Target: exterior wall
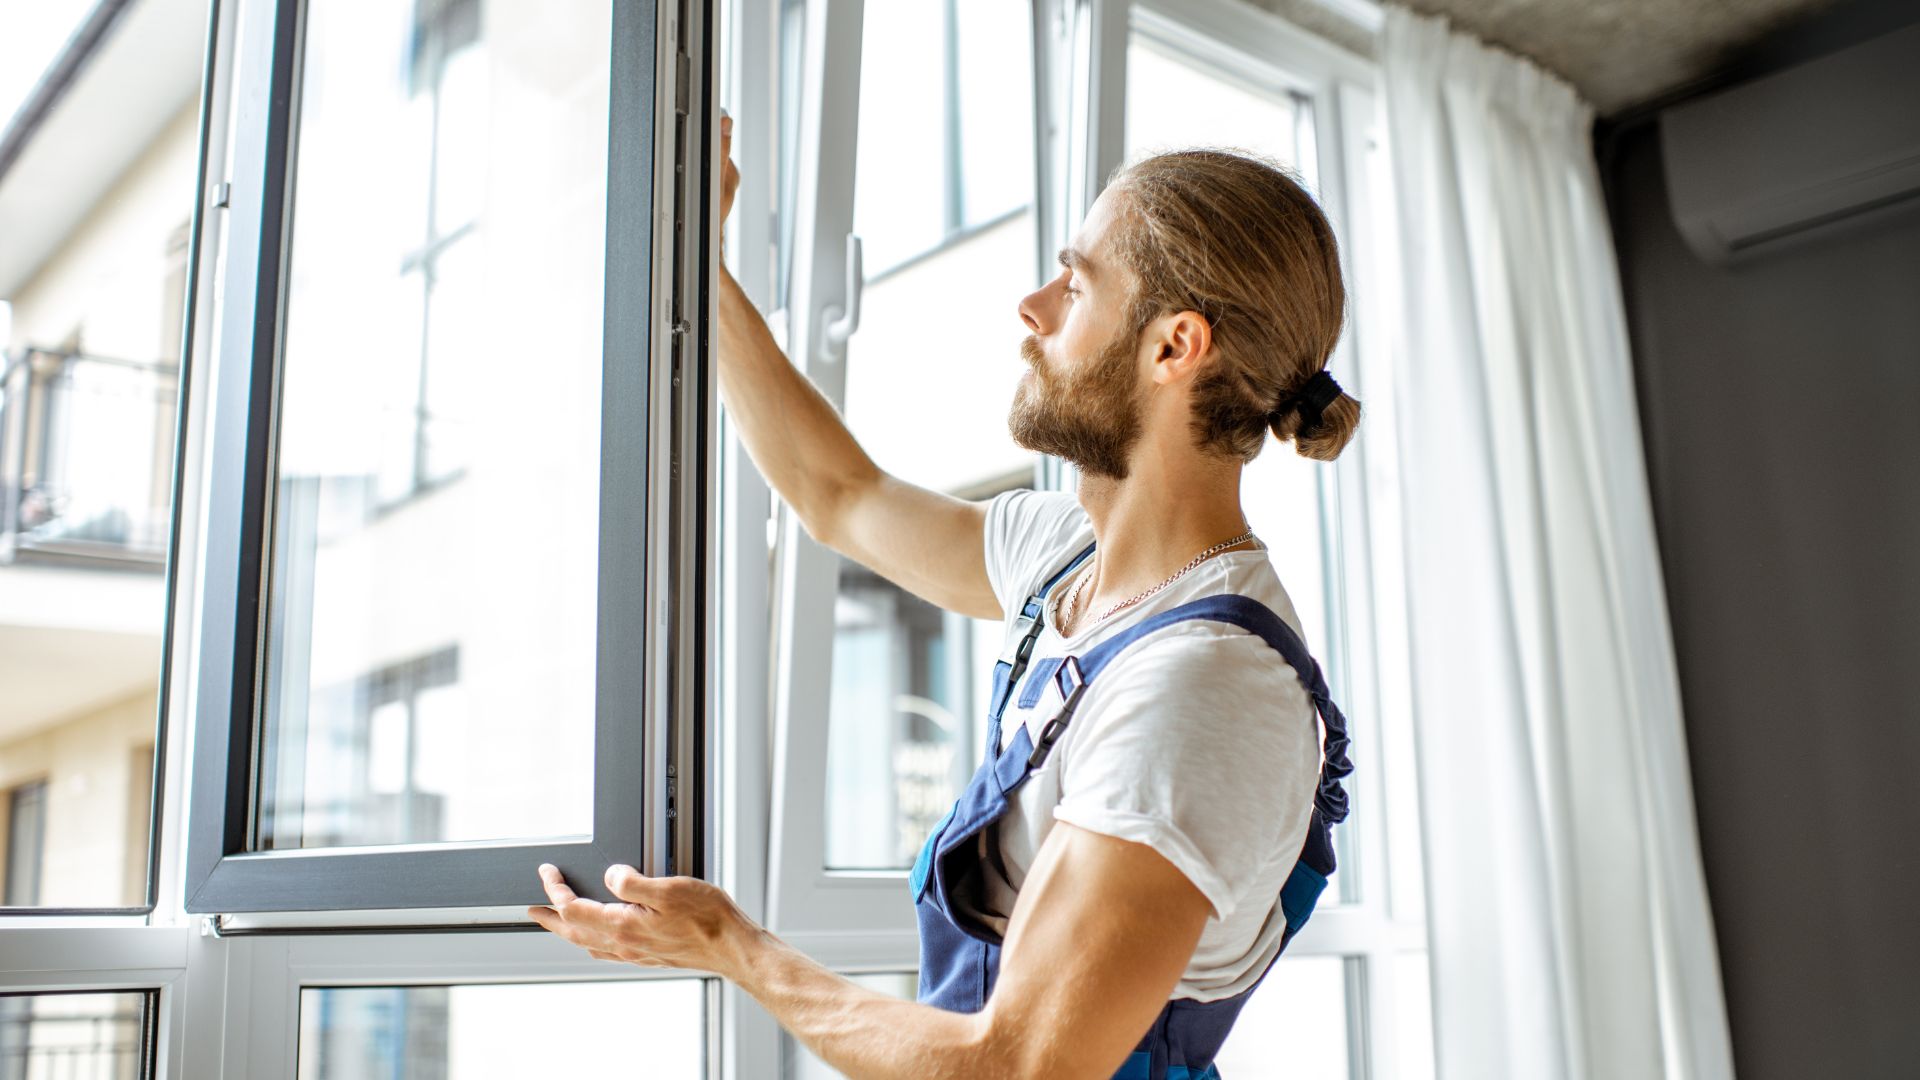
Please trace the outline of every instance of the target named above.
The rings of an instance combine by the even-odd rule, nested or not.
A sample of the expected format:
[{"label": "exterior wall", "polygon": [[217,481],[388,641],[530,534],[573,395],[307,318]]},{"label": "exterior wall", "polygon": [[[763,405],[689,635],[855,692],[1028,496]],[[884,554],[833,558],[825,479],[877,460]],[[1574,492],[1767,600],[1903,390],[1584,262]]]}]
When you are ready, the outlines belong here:
[{"label": "exterior wall", "polygon": [[[176,358],[181,317],[180,232],[192,213],[197,152],[197,107],[190,100],[162,129],[55,255],[9,300],[12,322],[7,349],[77,347],[86,353],[139,362]],[[21,784],[44,779],[47,789],[38,905],[47,906],[137,906],[145,901],[148,832],[151,809],[151,750],[157,724],[157,667],[138,688],[104,705],[59,717],[15,719],[14,728],[33,732],[0,744],[0,875],[5,875],[6,795]],[[129,619],[120,598],[146,597],[153,606],[148,620],[155,655],[164,618],[156,568],[108,574],[82,598],[63,586],[37,591],[44,613],[9,605],[16,632],[32,633],[43,625],[87,629],[75,611],[98,612],[100,631],[124,632]],[[97,687],[125,686],[126,648],[111,655],[69,655],[51,667],[0,663],[7,680],[59,678]],[[158,412],[153,433],[126,433],[131,461],[151,451],[154,468],[171,469],[171,427]],[[33,573],[95,578],[90,569],[0,568],[0,575]],[[149,446],[148,434],[168,445]],[[154,490],[166,492],[163,473]]]},{"label": "exterior wall", "polygon": [[10,347],[59,347],[78,329],[83,351],[129,360],[148,360],[176,354],[179,342],[165,340],[167,329],[179,327],[179,314],[169,307],[179,302],[165,286],[172,266],[168,251],[170,238],[190,219],[196,170],[197,105],[190,101],[160,132],[57,254],[14,296],[5,298],[13,305]]},{"label": "exterior wall", "polygon": [[[0,747],[0,797],[21,784],[41,780],[48,782],[40,899],[41,906],[132,906],[144,902],[148,805],[151,795],[150,753],[154,741],[157,703],[154,692],[148,688],[101,709],[77,715]],[[0,873],[4,873],[7,832],[0,827]]]}]

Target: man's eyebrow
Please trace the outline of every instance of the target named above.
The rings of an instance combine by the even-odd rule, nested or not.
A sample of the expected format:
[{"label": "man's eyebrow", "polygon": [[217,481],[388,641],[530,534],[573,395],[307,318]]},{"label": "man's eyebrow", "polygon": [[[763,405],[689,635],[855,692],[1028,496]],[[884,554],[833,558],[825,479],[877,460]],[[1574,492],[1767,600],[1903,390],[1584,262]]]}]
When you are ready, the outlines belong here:
[{"label": "man's eyebrow", "polygon": [[1091,262],[1084,253],[1069,245],[1060,249],[1057,258],[1062,266],[1082,276],[1090,279],[1095,277]]}]

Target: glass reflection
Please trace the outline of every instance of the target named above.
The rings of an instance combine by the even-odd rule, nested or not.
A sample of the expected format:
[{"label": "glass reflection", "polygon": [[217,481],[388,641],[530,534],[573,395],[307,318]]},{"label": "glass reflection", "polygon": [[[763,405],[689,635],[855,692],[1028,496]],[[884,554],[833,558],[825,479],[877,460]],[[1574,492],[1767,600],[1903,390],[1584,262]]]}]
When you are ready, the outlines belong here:
[{"label": "glass reflection", "polygon": [[373,6],[318,0],[308,6],[297,127],[277,435],[256,845],[262,849],[578,836],[591,829],[606,152],[611,11],[608,3],[553,6],[522,0],[429,0]]},{"label": "glass reflection", "polygon": [[[865,243],[867,276],[861,328],[848,346],[845,415],[850,429],[882,468],[912,483],[972,499],[1032,483],[1034,458],[1007,435],[1005,413],[1024,364],[1017,349],[1026,332],[1016,304],[1035,282],[1029,6],[1024,0],[902,0],[865,6],[854,222]],[[981,732],[973,689],[985,674],[976,621],[942,612],[858,566],[843,564],[838,595],[830,709],[826,860],[834,868],[905,868],[971,774]],[[928,319],[939,321],[940,333],[927,334]],[[983,633],[997,646],[997,627]]]}]

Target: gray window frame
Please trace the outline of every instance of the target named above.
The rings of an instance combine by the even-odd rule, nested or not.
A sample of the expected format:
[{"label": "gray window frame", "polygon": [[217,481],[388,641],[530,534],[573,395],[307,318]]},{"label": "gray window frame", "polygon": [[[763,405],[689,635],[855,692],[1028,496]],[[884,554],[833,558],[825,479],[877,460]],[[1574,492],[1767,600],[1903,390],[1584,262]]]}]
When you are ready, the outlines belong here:
[{"label": "gray window frame", "polygon": [[708,603],[699,583],[709,539],[714,399],[703,358],[711,305],[706,184],[711,135],[700,120],[711,74],[659,25],[674,9],[656,0],[612,0],[593,799],[592,833],[586,840],[275,851],[250,851],[259,729],[257,709],[274,469],[274,425],[305,0],[277,0],[272,27],[236,96],[222,341],[209,412],[201,643],[186,831],[185,911],[200,914],[474,908],[544,902],[532,870],[540,861],[556,864],[581,894],[610,900],[600,874],[610,863],[630,863],[650,873],[703,873],[706,851],[704,762]]}]

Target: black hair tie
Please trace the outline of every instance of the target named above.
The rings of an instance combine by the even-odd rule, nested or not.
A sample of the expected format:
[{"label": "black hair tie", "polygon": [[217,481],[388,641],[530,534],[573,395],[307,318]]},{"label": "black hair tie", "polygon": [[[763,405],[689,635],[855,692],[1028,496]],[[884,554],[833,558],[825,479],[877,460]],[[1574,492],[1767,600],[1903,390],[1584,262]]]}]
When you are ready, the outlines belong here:
[{"label": "black hair tie", "polygon": [[1310,435],[1320,424],[1324,410],[1342,395],[1343,390],[1330,374],[1323,369],[1314,373],[1296,393],[1283,400],[1270,416],[1277,421],[1293,410],[1298,409],[1301,419],[1295,435]]}]

